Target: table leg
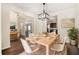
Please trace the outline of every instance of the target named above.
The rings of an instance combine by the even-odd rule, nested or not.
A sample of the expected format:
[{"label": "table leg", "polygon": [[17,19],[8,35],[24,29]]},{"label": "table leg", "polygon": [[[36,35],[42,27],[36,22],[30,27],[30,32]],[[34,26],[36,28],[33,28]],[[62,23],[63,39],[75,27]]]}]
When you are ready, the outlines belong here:
[{"label": "table leg", "polygon": [[49,46],[46,46],[46,55],[49,55]]}]

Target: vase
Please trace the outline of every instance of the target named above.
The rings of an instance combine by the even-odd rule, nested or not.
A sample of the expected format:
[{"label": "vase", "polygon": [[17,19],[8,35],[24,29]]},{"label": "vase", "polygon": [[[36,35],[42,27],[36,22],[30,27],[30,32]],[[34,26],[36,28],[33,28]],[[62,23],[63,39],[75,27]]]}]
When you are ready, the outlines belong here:
[{"label": "vase", "polygon": [[76,45],[76,41],[75,40],[71,40],[70,44],[71,42],[71,45]]}]

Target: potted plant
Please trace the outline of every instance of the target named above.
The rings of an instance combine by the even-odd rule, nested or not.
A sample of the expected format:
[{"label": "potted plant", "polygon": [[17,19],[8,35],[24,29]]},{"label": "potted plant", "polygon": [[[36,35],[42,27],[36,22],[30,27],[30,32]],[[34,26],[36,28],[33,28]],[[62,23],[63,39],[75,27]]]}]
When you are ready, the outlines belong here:
[{"label": "potted plant", "polygon": [[78,32],[78,30],[74,27],[68,30],[68,34],[70,41],[71,45],[76,45],[76,41]]}]

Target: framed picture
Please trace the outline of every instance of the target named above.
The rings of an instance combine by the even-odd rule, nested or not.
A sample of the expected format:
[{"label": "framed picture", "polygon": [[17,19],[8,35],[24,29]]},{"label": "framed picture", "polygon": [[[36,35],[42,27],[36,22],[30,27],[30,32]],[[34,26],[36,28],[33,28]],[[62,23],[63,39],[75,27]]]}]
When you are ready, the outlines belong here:
[{"label": "framed picture", "polygon": [[62,19],[61,22],[61,26],[65,28],[71,28],[75,26],[75,19],[73,18],[65,18],[67,19]]}]

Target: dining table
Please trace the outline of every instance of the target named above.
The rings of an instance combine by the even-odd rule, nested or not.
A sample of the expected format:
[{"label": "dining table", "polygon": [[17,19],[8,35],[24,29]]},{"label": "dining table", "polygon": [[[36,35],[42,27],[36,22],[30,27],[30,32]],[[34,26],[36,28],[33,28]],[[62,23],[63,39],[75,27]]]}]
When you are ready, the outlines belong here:
[{"label": "dining table", "polygon": [[52,36],[54,37],[45,37],[41,39],[37,40],[37,43],[46,47],[46,55],[49,55],[50,49],[51,44],[55,43],[57,36]]},{"label": "dining table", "polygon": [[36,37],[34,38],[30,37],[32,38],[27,38],[27,40],[31,41],[31,40],[40,45],[42,45],[46,47],[46,55],[49,55],[50,49],[51,44],[54,44],[58,36],[59,35],[55,35],[51,37],[47,36],[48,37]]}]

